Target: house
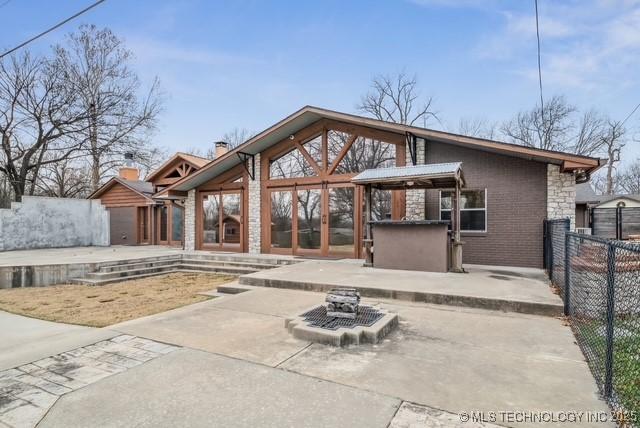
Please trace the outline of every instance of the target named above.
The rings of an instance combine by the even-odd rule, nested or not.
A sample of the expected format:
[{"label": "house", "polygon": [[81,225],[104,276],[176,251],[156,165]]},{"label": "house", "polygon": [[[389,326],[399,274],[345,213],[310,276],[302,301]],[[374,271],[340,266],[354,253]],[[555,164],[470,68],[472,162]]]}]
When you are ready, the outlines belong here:
[{"label": "house", "polygon": [[[88,199],[99,199],[103,206],[107,208],[110,214],[110,241],[112,245],[131,245],[154,244],[177,246],[182,246],[184,226],[184,206],[181,198],[158,197],[157,194],[173,184],[197,171],[207,164],[211,160],[188,154],[178,152],[150,174],[142,181],[139,176],[139,170],[133,164],[131,155],[125,155],[128,164],[119,170],[119,175],[111,179],[90,195]],[[220,154],[226,152],[227,144],[219,141],[216,145],[216,153]]]},{"label": "house", "polygon": [[[188,250],[216,250],[321,257],[363,258],[363,191],[350,180],[365,169],[430,163],[462,162],[466,185],[462,192],[461,219],[464,263],[541,267],[543,262],[543,219],[569,217],[575,222],[576,181],[585,181],[603,163],[596,158],[536,149],[416,127],[403,125],[307,106],[280,121],[239,146],[161,189],[151,197],[155,201],[168,201],[184,209],[184,248]],[[447,190],[419,190],[408,184],[405,190],[373,190],[370,213],[374,219],[449,219],[451,215],[451,192]],[[238,233],[226,233],[230,218],[237,220]]]},{"label": "house", "polygon": [[[640,208],[640,194],[597,195],[589,183],[576,184],[576,227],[581,228],[590,228],[592,225],[592,217],[593,209],[613,208]],[[612,213],[611,216],[616,217]]]}]

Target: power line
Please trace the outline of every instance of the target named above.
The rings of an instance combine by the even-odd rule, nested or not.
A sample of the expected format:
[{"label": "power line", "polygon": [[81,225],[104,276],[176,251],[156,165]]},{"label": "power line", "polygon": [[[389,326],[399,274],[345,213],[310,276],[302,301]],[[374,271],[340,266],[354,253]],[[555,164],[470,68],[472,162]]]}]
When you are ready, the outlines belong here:
[{"label": "power line", "polygon": [[97,6],[106,0],[99,0],[77,13],[70,17],[26,41],[15,47],[7,51],[0,55],[0,59],[10,54],[32,42],[45,35],[53,31],[67,23]]},{"label": "power line", "polygon": [[539,28],[538,0],[535,0],[535,9],[536,25],[537,47],[538,75],[539,73],[539,85],[541,108],[541,115],[544,123],[544,105],[542,84],[541,63],[540,35]]},{"label": "power line", "polygon": [[621,125],[622,127],[626,122],[640,107],[640,102],[627,116],[622,122]]},{"label": "power line", "polygon": [[0,3],[0,8],[4,7],[5,6],[12,1],[10,0],[5,0],[5,1]]}]

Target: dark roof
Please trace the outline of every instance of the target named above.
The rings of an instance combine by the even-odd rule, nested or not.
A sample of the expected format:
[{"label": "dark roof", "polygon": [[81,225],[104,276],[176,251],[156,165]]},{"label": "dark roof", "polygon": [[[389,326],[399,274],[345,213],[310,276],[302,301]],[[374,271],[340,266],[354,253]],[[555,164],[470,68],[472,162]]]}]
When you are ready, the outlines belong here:
[{"label": "dark roof", "polygon": [[600,159],[572,154],[532,148],[506,143],[400,124],[349,114],[311,106],[306,106],[255,136],[224,155],[212,161],[199,170],[173,184],[163,191],[187,191],[202,184],[235,166],[242,162],[237,153],[242,152],[250,154],[256,154],[296,133],[297,131],[322,119],[326,119],[365,126],[371,128],[403,135],[410,133],[420,138],[488,151],[523,158],[560,165],[567,170],[583,170],[591,173],[598,169],[603,163]]},{"label": "dark roof", "polygon": [[118,176],[114,176],[99,188],[88,196],[87,199],[97,199],[106,191],[116,184],[120,184],[135,192],[148,199],[152,200],[153,191],[153,187],[152,183],[138,180],[126,180]]},{"label": "dark roof", "polygon": [[589,182],[576,185],[576,204],[588,204],[597,205],[617,199],[628,199],[640,202],[640,194],[625,194],[603,195],[596,194]]},{"label": "dark roof", "polygon": [[597,195],[591,186],[589,182],[584,183],[576,184],[576,203],[599,202],[604,195]]},{"label": "dark roof", "polygon": [[130,180],[126,180],[118,177],[118,181],[119,181],[131,188],[139,193],[145,194],[150,196],[154,193],[153,184],[149,182],[145,181],[138,180],[134,181]]}]

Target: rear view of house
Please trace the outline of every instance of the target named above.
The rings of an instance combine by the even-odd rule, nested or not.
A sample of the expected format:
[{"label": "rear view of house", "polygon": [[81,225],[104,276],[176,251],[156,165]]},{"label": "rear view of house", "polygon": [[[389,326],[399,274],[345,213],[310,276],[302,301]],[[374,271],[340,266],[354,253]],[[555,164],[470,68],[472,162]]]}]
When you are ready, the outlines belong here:
[{"label": "rear view of house", "polygon": [[[543,222],[545,218],[569,217],[575,223],[575,182],[587,181],[601,163],[600,159],[531,148],[376,120],[313,107],[305,107],[225,154],[156,193],[153,197],[183,207],[185,212],[184,247],[188,250],[217,250],[319,257],[363,258],[364,254],[363,191],[350,180],[365,169],[422,164],[461,162],[466,184],[462,192],[461,209],[462,239],[464,243],[463,263],[541,267],[543,262]],[[372,197],[372,215],[374,219],[421,219],[448,220],[451,215],[451,191],[413,189],[409,182],[404,190],[374,191]]]}]

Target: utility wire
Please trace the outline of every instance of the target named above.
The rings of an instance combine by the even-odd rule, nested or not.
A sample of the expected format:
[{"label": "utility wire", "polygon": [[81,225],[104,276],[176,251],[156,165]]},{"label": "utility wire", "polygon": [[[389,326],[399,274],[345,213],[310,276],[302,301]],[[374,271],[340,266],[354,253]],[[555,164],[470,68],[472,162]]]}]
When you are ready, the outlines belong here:
[{"label": "utility wire", "polygon": [[627,116],[622,122],[621,125],[622,127],[627,121],[640,107],[640,102]]},{"label": "utility wire", "polygon": [[534,0],[535,2],[536,31],[537,41],[537,60],[538,64],[539,84],[540,97],[541,107],[541,116],[544,124],[544,104],[542,84],[541,61],[540,37],[539,26],[538,0]]},{"label": "utility wire", "polygon": [[32,42],[45,35],[53,31],[67,23],[97,6],[106,0],[99,0],[94,3],[79,12],[48,29],[26,41],[15,47],[5,52],[0,55],[0,59],[10,54]]},{"label": "utility wire", "polygon": [[0,8],[4,7],[5,6],[12,1],[10,0],[5,0],[5,1],[0,3]]}]

